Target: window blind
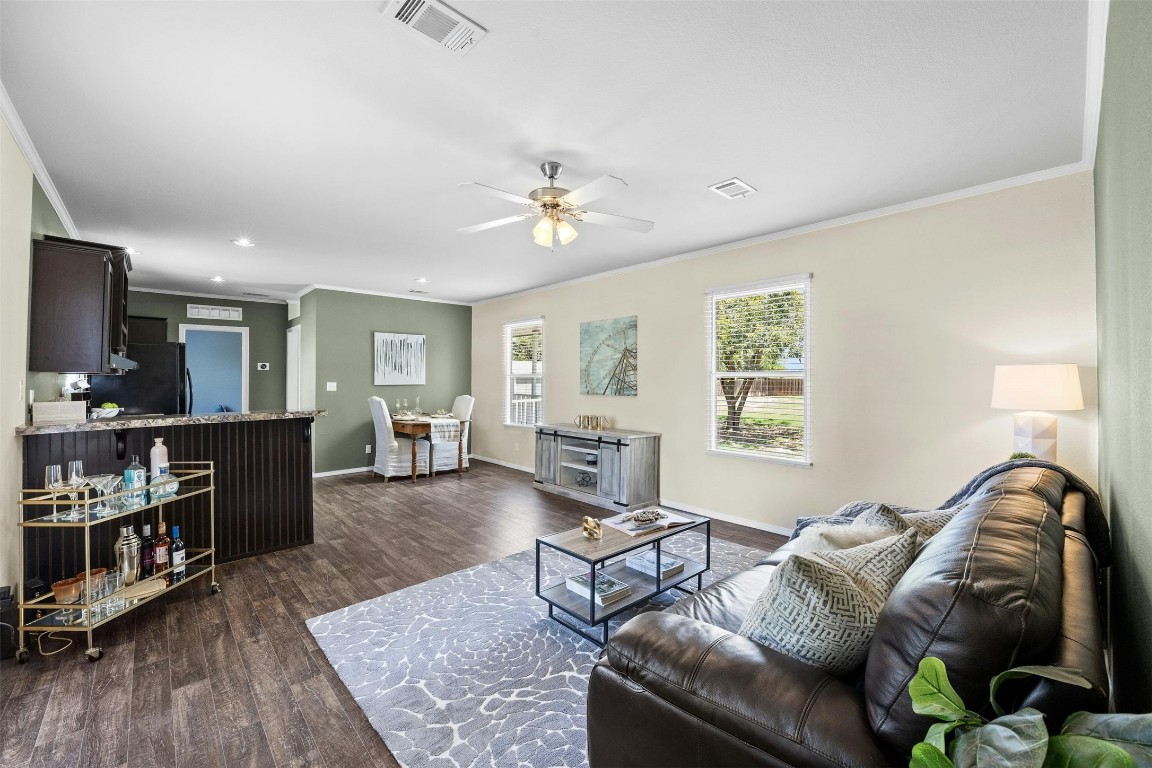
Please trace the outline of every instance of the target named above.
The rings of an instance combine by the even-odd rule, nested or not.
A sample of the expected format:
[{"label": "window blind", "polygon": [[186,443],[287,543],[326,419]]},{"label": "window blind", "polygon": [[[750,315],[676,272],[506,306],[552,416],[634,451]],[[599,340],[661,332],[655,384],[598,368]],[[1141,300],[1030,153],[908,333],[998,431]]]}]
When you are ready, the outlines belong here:
[{"label": "window blind", "polygon": [[504,403],[504,424],[534,426],[543,420],[543,318],[525,321],[505,324],[503,338],[506,383]]},{"label": "window blind", "polygon": [[810,296],[811,274],[803,274],[710,290],[706,302],[709,365],[707,450],[711,452],[810,464]]}]

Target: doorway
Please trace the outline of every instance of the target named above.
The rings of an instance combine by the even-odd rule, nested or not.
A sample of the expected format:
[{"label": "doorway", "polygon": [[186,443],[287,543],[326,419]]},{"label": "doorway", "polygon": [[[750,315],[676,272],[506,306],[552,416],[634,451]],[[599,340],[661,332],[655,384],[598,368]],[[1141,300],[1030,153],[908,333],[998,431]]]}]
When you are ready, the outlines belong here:
[{"label": "doorway", "polygon": [[249,408],[249,340],[248,327],[230,327],[207,325],[181,324],[179,328],[180,341],[185,343],[186,365],[191,375],[193,400],[191,414],[207,414],[231,411],[247,412]]}]

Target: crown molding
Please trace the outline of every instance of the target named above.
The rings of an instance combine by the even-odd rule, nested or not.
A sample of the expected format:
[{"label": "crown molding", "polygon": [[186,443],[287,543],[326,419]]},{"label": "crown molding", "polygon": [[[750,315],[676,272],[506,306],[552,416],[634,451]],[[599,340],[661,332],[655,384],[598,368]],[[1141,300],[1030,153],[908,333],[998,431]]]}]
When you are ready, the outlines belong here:
[{"label": "crown molding", "polygon": [[0,115],[7,125],[30,167],[56,212],[69,236],[74,239],[81,239],[79,232],[65,206],[63,201],[18,114],[2,82],[0,82]]},{"label": "crown molding", "polygon": [[1094,167],[1098,138],[1104,76],[1107,32],[1110,4],[1110,0],[1089,0],[1088,9],[1086,63],[1086,90],[1085,94],[1082,160],[1090,168]]},{"label": "crown molding", "polygon": [[811,233],[823,230],[942,204],[962,199],[1049,180],[1068,175],[1091,170],[1092,164],[1081,161],[1074,163],[907,202],[776,232],[673,256],[594,274],[473,302],[474,307],[619,275],[663,266],[674,263]]},{"label": "crown molding", "polygon": [[285,299],[253,297],[204,293],[197,293],[173,290],[136,287],[129,287],[129,292],[137,292],[163,294],[197,298],[207,298],[239,302],[265,303],[285,305],[290,301]]},{"label": "crown molding", "polygon": [[407,300],[448,304],[462,306],[473,306],[472,302],[459,301],[412,294],[401,294],[325,284],[310,284],[295,294],[298,300],[307,294],[315,290],[324,290],[360,294]]}]

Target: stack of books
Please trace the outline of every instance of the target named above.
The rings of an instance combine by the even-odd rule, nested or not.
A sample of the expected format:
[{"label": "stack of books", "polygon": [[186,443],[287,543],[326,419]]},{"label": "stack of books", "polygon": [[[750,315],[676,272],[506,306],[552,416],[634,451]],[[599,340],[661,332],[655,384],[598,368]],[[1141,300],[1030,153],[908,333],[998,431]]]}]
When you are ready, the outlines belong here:
[{"label": "stack of books", "polygon": [[[656,578],[656,552],[653,548],[627,557],[626,562],[627,567]],[[685,566],[684,561],[666,554],[662,554],[660,561],[661,572],[660,576],[662,580],[682,572]]]},{"label": "stack of books", "polygon": [[[631,593],[631,587],[626,583],[612,577],[600,571],[595,571],[595,602],[599,605],[606,605],[619,601]],[[587,599],[589,595],[589,585],[592,580],[592,574],[586,573],[568,577],[566,581],[567,589]]]}]

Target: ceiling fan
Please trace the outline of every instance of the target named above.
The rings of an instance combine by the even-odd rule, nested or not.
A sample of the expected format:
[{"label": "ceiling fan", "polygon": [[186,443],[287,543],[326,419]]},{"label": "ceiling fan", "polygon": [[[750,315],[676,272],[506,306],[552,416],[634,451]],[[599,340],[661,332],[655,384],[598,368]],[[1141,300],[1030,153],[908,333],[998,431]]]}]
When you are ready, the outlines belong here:
[{"label": "ceiling fan", "polygon": [[548,181],[548,185],[534,190],[524,197],[475,182],[463,182],[458,186],[470,188],[516,203],[530,209],[528,212],[459,229],[459,233],[472,233],[539,216],[539,220],[532,230],[535,243],[550,248],[556,238],[565,246],[579,235],[571,222],[583,222],[624,228],[639,232],[649,232],[655,224],[650,221],[583,210],[585,204],[628,185],[622,179],[607,174],[573,191],[556,186],[556,180],[563,171],[562,163],[547,160],[540,165],[540,169]]}]

